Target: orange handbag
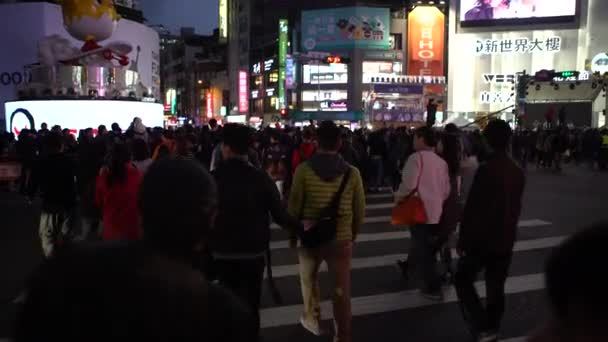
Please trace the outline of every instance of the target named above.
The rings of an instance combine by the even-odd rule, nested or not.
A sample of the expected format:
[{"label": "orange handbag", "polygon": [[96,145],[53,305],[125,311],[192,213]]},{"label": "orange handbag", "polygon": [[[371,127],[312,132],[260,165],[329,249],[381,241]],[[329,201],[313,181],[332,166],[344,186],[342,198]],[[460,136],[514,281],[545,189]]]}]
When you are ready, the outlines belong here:
[{"label": "orange handbag", "polygon": [[423,171],[423,157],[420,153],[420,160],[421,164],[416,187],[403,199],[394,207],[392,211],[391,224],[397,226],[401,226],[405,225],[409,226],[417,224],[423,224],[427,222],[427,216],[424,204],[419,196],[418,190],[420,183],[420,178]]}]

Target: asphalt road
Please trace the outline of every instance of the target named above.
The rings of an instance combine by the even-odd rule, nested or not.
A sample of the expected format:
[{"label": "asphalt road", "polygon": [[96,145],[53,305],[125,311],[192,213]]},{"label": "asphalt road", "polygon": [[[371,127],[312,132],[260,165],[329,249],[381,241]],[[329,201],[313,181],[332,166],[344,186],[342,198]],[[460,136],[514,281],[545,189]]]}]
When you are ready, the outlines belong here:
[{"label": "asphalt road", "polygon": [[[394,229],[388,223],[391,198],[386,195],[373,195],[368,198],[368,221],[362,229],[360,240],[354,247],[352,281],[354,341],[469,341],[469,336],[461,317],[453,289],[446,288],[446,302],[437,304],[422,300],[411,286],[405,283],[394,264],[397,259],[408,252],[409,236],[407,232]],[[505,339],[521,338],[543,322],[547,312],[543,291],[544,286],[542,276],[544,262],[554,247],[573,233],[595,222],[608,219],[606,201],[608,197],[608,174],[602,174],[582,168],[567,167],[562,174],[533,170],[529,172],[519,232],[519,238],[507,284],[507,308],[501,333]],[[10,336],[10,326],[18,308],[14,301],[21,291],[26,277],[42,259],[37,240],[38,204],[28,205],[23,199],[11,194],[0,194],[0,270],[2,277],[0,284],[0,338]],[[275,229],[272,233],[272,244],[274,271],[284,302],[281,306],[275,305],[267,292],[263,294],[261,318],[264,342],[331,341],[332,335],[317,338],[307,333],[298,323],[302,303],[297,272],[297,257],[295,251],[287,247],[287,234]],[[332,318],[327,273],[321,276],[324,318]]]}]

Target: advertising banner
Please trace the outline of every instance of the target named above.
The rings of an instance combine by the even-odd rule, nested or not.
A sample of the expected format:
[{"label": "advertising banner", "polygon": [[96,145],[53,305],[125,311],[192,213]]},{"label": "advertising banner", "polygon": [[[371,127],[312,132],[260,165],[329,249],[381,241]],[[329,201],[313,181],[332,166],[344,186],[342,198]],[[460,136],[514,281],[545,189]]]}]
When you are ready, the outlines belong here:
[{"label": "advertising banner", "polygon": [[279,50],[278,57],[279,61],[278,86],[279,109],[283,109],[286,108],[286,94],[285,90],[287,58],[288,40],[288,19],[279,19]]},{"label": "advertising banner", "polygon": [[542,22],[560,20],[568,20],[575,17],[576,13],[577,0],[494,0],[490,1],[468,0],[460,0],[460,22],[464,25],[473,25],[480,24],[495,25],[498,23],[510,21],[514,23],[521,22],[531,22],[535,21]]},{"label": "advertising banner", "polygon": [[356,7],[341,8],[306,11],[302,11],[302,50],[307,51],[324,51],[338,49],[347,49],[360,48],[389,50],[390,46],[389,38],[390,34],[390,13],[388,8]]},{"label": "advertising banner", "polygon": [[444,76],[444,54],[445,32],[445,16],[437,7],[418,6],[409,14],[408,21],[408,40],[409,44],[408,53],[408,64],[407,73],[410,75],[435,76]]},{"label": "advertising banner", "polygon": [[238,107],[239,113],[248,113],[249,108],[248,89],[248,73],[245,71],[239,71],[239,89],[238,93],[239,103]]},{"label": "advertising banner", "polygon": [[395,93],[402,94],[418,94],[423,95],[423,86],[399,85],[401,84],[374,84],[374,92],[381,94],[391,94]]},{"label": "advertising banner", "polygon": [[222,42],[226,41],[228,37],[228,0],[219,0],[219,15],[218,19],[219,37]]},{"label": "advertising banner", "polygon": [[[391,108],[387,107],[388,102],[380,97],[375,100],[380,103],[379,109],[374,109],[372,115],[373,121],[383,122],[419,123],[424,121],[424,116],[426,108],[425,103],[424,90],[423,86],[392,85],[388,84],[373,85],[377,94],[388,93],[396,93],[400,94],[399,99],[389,101],[393,104]],[[378,106],[374,103],[374,107]]]},{"label": "advertising banner", "polygon": [[63,128],[69,129],[72,134],[77,134],[80,129],[95,128],[102,124],[108,127],[113,123],[118,123],[122,129],[127,129],[135,117],[139,117],[147,127],[164,127],[163,105],[159,104],[133,101],[93,100],[40,100],[38,101],[22,101],[6,102],[5,107],[7,115],[7,130],[18,135],[23,128],[39,128],[42,123],[47,123],[49,127],[59,125]]}]

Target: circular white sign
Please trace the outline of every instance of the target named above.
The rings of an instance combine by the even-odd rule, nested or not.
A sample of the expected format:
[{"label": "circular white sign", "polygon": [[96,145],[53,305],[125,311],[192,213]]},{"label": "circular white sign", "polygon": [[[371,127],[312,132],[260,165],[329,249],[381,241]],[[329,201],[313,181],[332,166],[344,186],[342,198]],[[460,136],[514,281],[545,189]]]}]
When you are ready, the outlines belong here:
[{"label": "circular white sign", "polygon": [[608,54],[606,53],[600,53],[593,58],[591,65],[591,69],[594,73],[598,72],[603,75],[603,74],[608,72]]}]

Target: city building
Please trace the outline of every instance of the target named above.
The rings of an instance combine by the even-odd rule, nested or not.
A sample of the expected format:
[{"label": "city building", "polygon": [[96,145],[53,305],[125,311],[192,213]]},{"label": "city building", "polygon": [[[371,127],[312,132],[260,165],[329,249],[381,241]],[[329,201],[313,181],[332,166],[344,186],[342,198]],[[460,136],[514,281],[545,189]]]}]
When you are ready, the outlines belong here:
[{"label": "city building", "polygon": [[[304,3],[281,0],[221,0],[220,5],[220,23],[226,23],[226,38],[228,42],[228,71],[231,82],[230,97],[231,114],[249,115],[256,121],[263,119],[265,123],[283,120],[295,122],[329,119],[345,123],[382,121],[423,121],[425,97],[433,96],[443,99],[447,63],[444,63],[445,29],[447,22],[443,14],[449,4],[444,1],[423,2],[435,10],[430,15],[441,17],[431,42],[420,42],[420,44],[434,44],[438,59],[431,60],[429,71],[416,65],[418,61],[408,62],[408,15],[415,7],[408,1],[340,1],[332,2],[313,0]],[[409,75],[427,77],[405,77]]]},{"label": "city building", "polygon": [[[479,20],[470,12],[474,1],[452,2],[449,13],[449,62],[447,107],[450,117],[460,117],[471,120],[481,115],[504,110],[500,116],[508,120],[514,120],[513,107],[517,107],[516,114],[522,115],[527,123],[542,122],[547,112],[564,109],[567,113],[567,120],[578,126],[604,126],[605,116],[601,113],[606,107],[606,99],[600,95],[596,100],[583,97],[578,90],[589,78],[589,73],[608,71],[605,53],[608,49],[608,37],[605,33],[608,27],[604,19],[608,11],[608,2],[604,0],[566,0],[560,1],[546,0],[512,2],[509,10],[499,14],[495,20]],[[540,70],[570,71],[579,73],[579,77],[554,79],[547,85],[552,89],[542,96],[537,96],[546,92],[545,86],[534,80],[524,87],[522,96],[533,99],[518,105],[517,82],[523,73],[533,75]]]},{"label": "city building", "polygon": [[227,109],[224,98],[227,98],[227,84],[225,54],[224,45],[219,42],[219,30],[216,29],[213,35],[199,35],[195,33],[193,28],[181,28],[179,35],[172,34],[162,27],[155,27],[160,34],[161,48],[161,72],[163,99],[167,116],[174,116],[173,121],[179,118],[199,122],[213,118],[221,119],[222,113],[226,113]]}]

